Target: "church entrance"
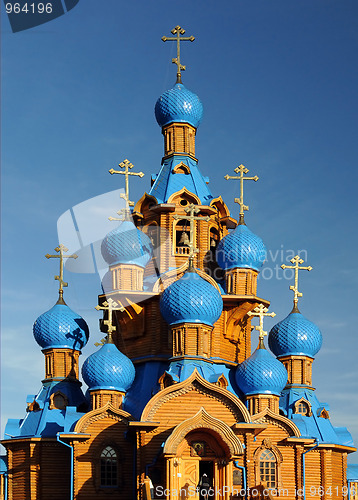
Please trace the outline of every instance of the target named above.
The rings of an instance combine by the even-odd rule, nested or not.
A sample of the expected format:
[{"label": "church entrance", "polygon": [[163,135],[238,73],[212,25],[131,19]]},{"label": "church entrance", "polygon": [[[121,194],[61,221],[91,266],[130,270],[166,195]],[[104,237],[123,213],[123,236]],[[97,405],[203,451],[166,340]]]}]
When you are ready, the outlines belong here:
[{"label": "church entrance", "polygon": [[[179,499],[207,500],[207,498],[217,500],[228,500],[232,498],[227,490],[232,484],[232,472],[233,464],[227,448],[220,438],[213,433],[202,431],[192,431],[186,436],[178,447],[176,457],[169,458],[167,462],[167,486],[170,500]],[[209,493],[208,498],[204,493]]]}]

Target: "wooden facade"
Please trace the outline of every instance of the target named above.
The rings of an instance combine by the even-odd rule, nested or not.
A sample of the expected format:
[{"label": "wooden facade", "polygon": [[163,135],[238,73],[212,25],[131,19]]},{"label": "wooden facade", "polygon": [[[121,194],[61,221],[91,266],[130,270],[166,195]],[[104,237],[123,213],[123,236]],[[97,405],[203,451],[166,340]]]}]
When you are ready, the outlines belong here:
[{"label": "wooden facade", "polygon": [[[278,396],[263,394],[244,396],[228,389],[234,385],[230,377],[234,369],[251,355],[251,317],[247,314],[259,304],[269,305],[268,301],[257,296],[257,270],[238,268],[225,272],[217,265],[215,253],[218,242],[237,226],[221,196],[204,205],[198,195],[187,190],[185,179],[191,174],[189,165],[175,160],[176,156],[185,154],[195,162],[195,128],[188,124],[173,124],[163,127],[165,142],[165,158],[172,157],[174,166],[170,174],[181,178],[182,188],[172,193],[163,204],[152,195],[144,194],[134,207],[133,219],[137,227],[151,237],[154,249],[153,257],[145,269],[131,263],[110,266],[111,289],[98,297],[100,306],[110,298],[125,307],[125,311],[113,311],[116,328],[113,339],[119,350],[131,359],[141,377],[151,376],[161,362],[167,369],[171,362],[192,363],[193,368],[184,380],[179,380],[164,368],[158,372],[150,393],[138,414],[131,414],[126,409],[125,392],[98,389],[91,391],[88,411],[82,410],[77,422],[68,433],[54,428],[54,437],[26,437],[2,441],[8,452],[8,500],[99,500],[103,499],[148,500],[149,496],[171,500],[200,497],[196,489],[204,473],[208,475],[214,492],[209,498],[226,500],[283,497],[289,500],[300,500],[305,487],[306,498],[344,499],[347,454],[355,448],[327,441],[317,444],[312,437],[304,437],[296,424],[281,412]],[[160,297],[163,291],[186,272],[188,265],[188,248],[184,243],[188,229],[185,208],[193,202],[201,216],[210,218],[195,223],[194,244],[199,250],[194,259],[195,272],[219,291],[218,281],[226,282],[221,316],[212,327],[200,322],[168,325],[160,314]],[[78,353],[67,349],[46,349],[46,380],[62,379],[78,385]],[[281,359],[288,372],[288,384],[312,387],[312,358],[301,356],[287,356]],[[64,394],[56,392],[48,409],[69,410]],[[198,363],[224,371],[211,379],[205,378],[197,367]],[[155,275],[151,290],[143,287],[144,279]],[[296,401],[308,407],[304,418],[310,418],[310,402]],[[325,409],[315,418],[329,419],[329,413]],[[34,404],[27,410],[41,412],[42,408]]]}]

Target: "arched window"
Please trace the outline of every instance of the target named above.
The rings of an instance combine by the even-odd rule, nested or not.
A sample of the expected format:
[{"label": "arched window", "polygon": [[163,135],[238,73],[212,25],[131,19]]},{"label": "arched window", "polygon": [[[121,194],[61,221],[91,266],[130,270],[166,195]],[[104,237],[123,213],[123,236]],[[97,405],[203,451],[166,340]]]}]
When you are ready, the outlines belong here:
[{"label": "arched window", "polygon": [[108,446],[102,450],[100,458],[101,465],[100,470],[100,482],[101,486],[108,487],[117,487],[118,483],[118,470],[117,455],[115,451],[112,447]]},{"label": "arched window", "polygon": [[260,477],[261,481],[265,483],[267,488],[276,488],[277,482],[277,465],[276,458],[273,452],[268,449],[264,449],[261,453],[259,459],[259,463]]}]

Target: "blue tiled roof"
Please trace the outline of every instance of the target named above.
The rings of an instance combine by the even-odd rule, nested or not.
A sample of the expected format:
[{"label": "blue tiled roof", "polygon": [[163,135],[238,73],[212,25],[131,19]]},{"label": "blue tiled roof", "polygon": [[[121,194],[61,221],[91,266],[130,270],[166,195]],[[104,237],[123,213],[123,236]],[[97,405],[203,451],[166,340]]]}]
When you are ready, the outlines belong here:
[{"label": "blue tiled roof", "polygon": [[347,480],[350,481],[358,481],[358,464],[348,464],[347,467]]},{"label": "blue tiled roof", "polygon": [[149,237],[135,226],[132,221],[124,220],[112,231],[106,235],[101,244],[101,252],[104,259],[109,265],[122,263],[129,264],[135,264],[144,268],[151,258],[153,249],[151,241]]},{"label": "blue tiled roof", "polygon": [[260,394],[270,394],[279,395],[285,386],[287,381],[287,372],[282,363],[275,358],[263,347],[258,347],[252,355],[240,364],[236,370],[236,382],[243,394],[247,395]]},{"label": "blue tiled roof", "polygon": [[89,332],[88,327],[83,318],[73,311],[65,304],[57,303],[48,311],[39,316],[35,322],[33,328],[33,333],[36,341],[43,349],[54,348],[69,348],[77,350],[81,350],[87,343],[89,336]]},{"label": "blue tiled roof", "polygon": [[134,366],[131,360],[119,351],[115,344],[111,343],[106,343],[99,349],[88,357],[85,361],[82,367],[82,376],[89,388],[93,390],[98,389],[117,390],[125,393],[134,380],[135,374]]},{"label": "blue tiled roof", "polygon": [[212,326],[220,317],[223,307],[223,301],[220,293],[216,288],[201,277],[195,272],[191,272],[187,271],[181,278],[174,282],[165,289],[161,297],[160,304],[160,310],[162,315],[168,324],[173,324],[186,322],[207,324]]},{"label": "blue tiled roof", "polygon": [[0,474],[5,474],[3,473],[7,472],[7,456],[5,455],[1,456],[0,457]]},{"label": "blue tiled roof", "polygon": [[[348,446],[354,446],[352,438],[350,434],[346,428],[333,426],[330,419],[323,418],[318,416],[318,409],[325,405],[318,401],[317,397],[314,390],[304,387],[288,388],[283,390],[280,400],[280,407],[284,412],[298,427],[303,437],[317,438],[322,443],[327,443],[338,444]],[[303,397],[311,406],[312,416],[304,416],[294,412],[294,404]]]},{"label": "blue tiled roof", "polygon": [[245,224],[239,224],[236,229],[227,235],[219,242],[216,253],[216,258],[219,265],[222,269],[249,268],[259,271],[262,266],[267,254],[266,248],[262,240],[258,236],[251,232]]},{"label": "blue tiled roof", "polygon": [[[202,204],[209,204],[213,197],[208,187],[207,182],[199,170],[197,165],[197,161],[185,155],[175,155],[165,159],[158,175],[149,193],[157,199],[159,204],[162,203],[167,203],[171,195],[179,191],[185,187],[190,192],[198,196]],[[190,174],[175,173],[173,171],[176,165],[180,164],[182,162],[190,168]]]},{"label": "blue tiled roof", "polygon": [[[30,436],[37,437],[52,437],[56,436],[57,432],[68,432],[72,431],[76,422],[85,414],[77,410],[78,407],[86,408],[88,403],[84,396],[80,387],[80,383],[73,381],[64,380],[60,382],[52,381],[44,382],[42,387],[35,399],[39,406],[40,410],[27,412],[23,419],[9,419],[5,429],[5,439],[12,437],[26,437]],[[50,396],[58,391],[62,393],[68,398],[68,405],[64,410],[56,409],[50,409]]]},{"label": "blue tiled roof", "polygon": [[198,96],[185,87],[182,83],[177,83],[173,88],[164,92],[158,99],[155,106],[155,114],[158,124],[162,127],[174,122],[183,122],[188,123],[197,128],[201,121],[203,114],[203,106]]},{"label": "blue tiled roof", "polygon": [[288,355],[306,355],[311,357],[315,356],[321,347],[322,343],[322,336],[320,331],[316,325],[307,319],[299,312],[292,312],[284,319],[275,325],[271,330],[269,334],[269,346],[272,352],[278,357]]}]

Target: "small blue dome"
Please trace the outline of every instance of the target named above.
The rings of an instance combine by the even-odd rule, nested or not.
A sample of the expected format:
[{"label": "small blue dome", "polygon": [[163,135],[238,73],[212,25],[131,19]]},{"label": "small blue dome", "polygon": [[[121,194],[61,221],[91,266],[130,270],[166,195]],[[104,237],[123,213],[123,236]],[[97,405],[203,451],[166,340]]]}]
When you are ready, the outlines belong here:
[{"label": "small blue dome", "polygon": [[135,264],[144,268],[151,258],[153,249],[150,238],[144,233],[135,227],[132,221],[123,220],[121,224],[112,231],[106,235],[101,244],[101,252],[104,259],[109,265],[116,264]]},{"label": "small blue dome", "polygon": [[219,242],[216,253],[216,256],[219,266],[225,270],[237,268],[250,268],[259,271],[266,257],[266,248],[261,238],[253,233],[243,224],[239,224],[234,231],[227,235]]},{"label": "small blue dome", "polygon": [[162,294],[160,302],[160,310],[162,315],[169,325],[185,322],[190,323],[202,323],[212,326],[220,317],[223,307],[223,302],[220,292],[208,282],[202,278],[195,272],[188,271],[179,279],[167,287]]},{"label": "small blue dome", "polygon": [[273,327],[269,334],[269,346],[272,352],[278,357],[288,355],[305,355],[314,357],[320,349],[322,345],[322,334],[316,325],[307,319],[299,312],[292,312],[284,319]]},{"label": "small blue dome", "polygon": [[38,317],[33,326],[33,332],[35,340],[43,349],[56,348],[68,348],[76,350],[81,350],[87,343],[89,336],[89,332],[88,327],[83,318],[73,311],[65,304],[57,303],[48,311]]},{"label": "small blue dome", "polygon": [[239,365],[236,370],[236,382],[241,391],[246,395],[263,394],[273,394],[279,396],[286,384],[288,376],[287,372],[282,363],[275,358],[264,348],[257,348],[251,356]]},{"label": "small blue dome", "polygon": [[106,343],[97,351],[88,357],[85,361],[82,368],[82,375],[85,382],[88,386],[90,390],[105,389],[126,392],[133,382],[135,375],[135,369],[133,363],[128,357],[121,353],[113,343]]},{"label": "small blue dome", "polygon": [[203,106],[198,96],[189,90],[181,83],[177,83],[172,89],[168,90],[161,95],[157,101],[155,107],[155,114],[158,124],[162,127],[174,122],[183,122],[188,123],[197,129],[202,119],[203,113]]}]

